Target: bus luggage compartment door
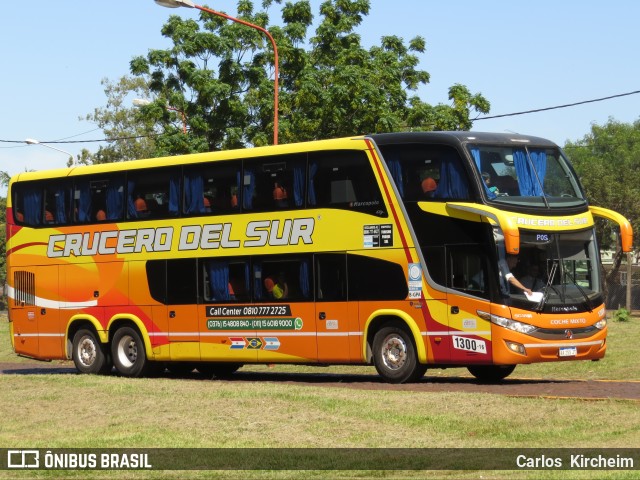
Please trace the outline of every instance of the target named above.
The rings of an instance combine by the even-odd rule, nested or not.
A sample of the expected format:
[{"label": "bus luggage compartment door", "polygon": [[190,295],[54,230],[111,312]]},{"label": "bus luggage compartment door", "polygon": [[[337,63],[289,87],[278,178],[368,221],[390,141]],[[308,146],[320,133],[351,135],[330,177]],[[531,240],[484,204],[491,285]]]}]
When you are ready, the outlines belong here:
[{"label": "bus luggage compartment door", "polygon": [[10,317],[13,323],[14,345],[15,353],[31,357],[37,357],[39,353],[38,322],[36,311],[35,298],[35,272],[24,270],[15,270],[9,274],[13,277],[13,288],[8,294],[14,299],[9,303],[11,311]]}]

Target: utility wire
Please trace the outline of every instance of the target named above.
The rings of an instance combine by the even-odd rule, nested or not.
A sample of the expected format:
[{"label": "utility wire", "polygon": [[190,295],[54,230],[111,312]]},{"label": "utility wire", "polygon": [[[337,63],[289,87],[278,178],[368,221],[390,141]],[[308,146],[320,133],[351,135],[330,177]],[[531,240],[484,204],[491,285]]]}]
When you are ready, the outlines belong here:
[{"label": "utility wire", "polygon": [[[504,114],[480,117],[476,117],[473,121],[492,119],[521,115],[571,107],[585,104],[592,103],[633,95],[640,93],[640,89],[635,91],[598,98],[560,105]],[[162,136],[168,133],[157,133],[152,134],[124,137],[84,140],[77,140],[73,141],[69,140],[41,141],[39,143],[56,144],[89,143],[104,142],[110,142],[122,140],[129,140]],[[0,139],[0,143],[5,143],[24,144],[25,140],[4,140]]]},{"label": "utility wire", "polygon": [[473,121],[491,119],[513,116],[521,115],[538,112],[565,108],[590,103],[598,102],[611,99],[616,98],[633,95],[640,93],[640,89],[635,91],[594,99],[588,100],[567,104],[555,106],[536,109],[512,113],[480,117],[475,118]]}]

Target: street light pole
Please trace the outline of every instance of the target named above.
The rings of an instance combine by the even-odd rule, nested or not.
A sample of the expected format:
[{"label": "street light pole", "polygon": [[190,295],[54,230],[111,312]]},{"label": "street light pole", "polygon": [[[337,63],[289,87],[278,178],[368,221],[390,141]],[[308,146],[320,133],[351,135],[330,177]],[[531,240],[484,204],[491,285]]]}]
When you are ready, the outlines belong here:
[{"label": "street light pole", "polygon": [[194,8],[255,29],[265,34],[271,43],[274,53],[274,137],[273,144],[278,145],[278,132],[279,128],[278,124],[279,88],[279,58],[276,43],[272,36],[267,30],[262,27],[228,15],[196,4],[189,0],[155,0],[156,4],[169,8],[176,8],[181,7]]},{"label": "street light pole", "polygon": [[25,143],[31,145],[40,145],[57,151],[65,154],[69,156],[68,166],[72,166],[74,162],[72,154],[66,151],[45,143],[41,143],[41,142],[35,139],[27,138],[26,140],[25,138]]}]

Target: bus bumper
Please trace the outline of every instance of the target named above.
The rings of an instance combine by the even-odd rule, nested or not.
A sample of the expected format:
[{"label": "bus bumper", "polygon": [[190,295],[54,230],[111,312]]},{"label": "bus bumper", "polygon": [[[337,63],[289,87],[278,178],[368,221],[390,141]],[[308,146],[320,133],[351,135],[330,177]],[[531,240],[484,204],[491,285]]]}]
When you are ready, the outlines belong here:
[{"label": "bus bumper", "polygon": [[[519,333],[493,325],[492,333],[493,360],[495,364],[511,365],[544,362],[580,360],[596,360],[605,357],[607,331],[606,327],[588,338],[573,339],[567,338],[559,338],[551,340],[544,340],[528,335]],[[558,337],[569,336],[564,330],[560,328]]]}]

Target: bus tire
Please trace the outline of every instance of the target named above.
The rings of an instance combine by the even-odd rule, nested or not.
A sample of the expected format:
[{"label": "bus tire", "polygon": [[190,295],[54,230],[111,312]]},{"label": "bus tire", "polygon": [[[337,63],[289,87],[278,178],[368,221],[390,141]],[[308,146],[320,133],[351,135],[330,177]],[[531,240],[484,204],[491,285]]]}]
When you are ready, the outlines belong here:
[{"label": "bus tire", "polygon": [[124,376],[138,378],[144,376],[149,364],[146,357],[145,347],[141,337],[137,330],[131,327],[126,326],[118,329],[114,334],[111,345],[113,361],[114,365],[119,373]]},{"label": "bus tire", "polygon": [[198,364],[196,368],[199,373],[208,377],[223,378],[227,378],[233,375],[237,370],[244,365],[240,363],[202,363]]},{"label": "bus tire", "polygon": [[110,372],[112,367],[111,360],[108,352],[99,341],[96,335],[92,330],[86,329],[80,329],[75,334],[73,338],[72,349],[72,356],[75,366],[80,372],[90,374],[105,374]]},{"label": "bus tire", "polygon": [[511,374],[515,369],[516,365],[475,365],[473,366],[468,366],[467,369],[475,378],[484,383],[498,383]]},{"label": "bus tire", "polygon": [[375,367],[378,373],[386,382],[397,384],[415,381],[422,377],[426,371],[426,365],[419,364],[412,336],[403,329],[395,326],[389,326],[381,329],[375,334],[373,344],[373,357]]}]

